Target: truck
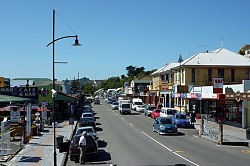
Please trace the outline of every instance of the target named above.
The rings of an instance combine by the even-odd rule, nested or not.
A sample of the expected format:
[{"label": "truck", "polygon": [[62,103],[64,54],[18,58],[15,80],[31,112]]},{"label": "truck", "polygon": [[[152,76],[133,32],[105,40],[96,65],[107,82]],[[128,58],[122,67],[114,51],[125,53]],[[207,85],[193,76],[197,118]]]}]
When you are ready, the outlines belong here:
[{"label": "truck", "polygon": [[126,113],[131,114],[131,104],[130,100],[119,100],[119,111],[121,115]]},{"label": "truck", "polygon": [[138,98],[133,98],[132,101],[132,108],[135,112],[136,111],[136,107],[139,106],[143,105],[142,104],[142,99]]}]

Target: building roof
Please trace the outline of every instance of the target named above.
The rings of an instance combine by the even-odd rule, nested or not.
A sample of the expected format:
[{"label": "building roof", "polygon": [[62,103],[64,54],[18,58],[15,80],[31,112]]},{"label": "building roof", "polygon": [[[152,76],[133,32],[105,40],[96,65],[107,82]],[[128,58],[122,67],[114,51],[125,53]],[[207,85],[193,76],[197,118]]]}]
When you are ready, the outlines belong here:
[{"label": "building roof", "polygon": [[179,63],[178,62],[175,62],[167,64],[156,71],[151,74],[152,75],[160,74],[164,72],[169,71],[169,70],[178,66],[179,66]]},{"label": "building roof", "polygon": [[231,51],[224,48],[221,48],[219,49],[204,53],[198,53],[192,56],[181,63],[182,66],[242,66],[250,66],[250,59],[240,55],[236,53]]},{"label": "building roof", "polygon": [[35,82],[35,85],[38,85],[42,82],[46,81],[50,81],[51,83],[52,80],[48,78],[15,78],[12,80],[31,80]]},{"label": "building roof", "polygon": [[154,72],[150,74],[152,75],[155,75],[160,73],[168,64],[165,65]]},{"label": "building roof", "polygon": [[153,81],[151,80],[131,80],[135,83],[151,83]]},{"label": "building roof", "polygon": [[21,102],[30,101],[31,99],[19,97],[10,96],[6,95],[0,95],[0,103],[4,103],[15,102]]}]

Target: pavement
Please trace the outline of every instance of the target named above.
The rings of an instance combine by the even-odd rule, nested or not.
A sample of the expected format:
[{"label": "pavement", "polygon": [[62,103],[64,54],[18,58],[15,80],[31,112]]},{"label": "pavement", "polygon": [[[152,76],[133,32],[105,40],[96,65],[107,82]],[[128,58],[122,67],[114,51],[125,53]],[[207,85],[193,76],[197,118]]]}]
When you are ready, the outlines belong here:
[{"label": "pavement", "polygon": [[[242,128],[233,126],[227,124],[223,124],[223,142],[239,142],[237,143],[244,142],[248,142],[249,145],[248,146],[250,145],[250,140],[247,140],[246,137],[246,130]],[[215,122],[211,121],[207,121],[207,124],[212,127],[218,128],[218,124]],[[198,131],[200,127],[200,124],[201,120],[196,120],[195,127]],[[201,137],[209,139],[208,137],[204,136]]]},{"label": "pavement", "polygon": [[[8,162],[6,163],[2,163],[0,164],[15,166],[34,166],[32,165],[41,166],[53,166],[54,164],[54,142],[53,127],[48,127],[38,136],[33,136],[29,143],[25,145],[23,149],[14,157]],[[63,123],[59,123],[57,128],[56,129],[56,135],[63,135],[64,137],[64,141],[68,139],[70,140],[73,133],[73,131],[76,125],[76,121],[74,125],[69,125],[69,121],[64,121]],[[61,153],[60,154],[58,148],[56,152],[57,156],[57,166],[60,166],[64,164],[67,154],[66,152]]]}]

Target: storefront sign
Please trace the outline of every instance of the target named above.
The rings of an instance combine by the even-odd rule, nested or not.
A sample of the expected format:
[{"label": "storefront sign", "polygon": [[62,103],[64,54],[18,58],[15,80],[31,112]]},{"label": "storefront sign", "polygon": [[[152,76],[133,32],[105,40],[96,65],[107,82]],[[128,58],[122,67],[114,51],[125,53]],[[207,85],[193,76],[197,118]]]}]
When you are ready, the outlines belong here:
[{"label": "storefront sign", "polygon": [[250,93],[242,93],[239,92],[235,93],[226,93],[225,95],[225,99],[228,100],[235,100],[239,102],[241,100],[246,100],[250,101]]},{"label": "storefront sign", "polygon": [[27,134],[28,136],[31,132],[31,103],[27,104]]},{"label": "storefront sign", "polygon": [[168,82],[164,81],[162,81],[161,86],[161,90],[168,90]]},{"label": "storefront sign", "polygon": [[20,122],[20,107],[10,107],[10,121],[16,123]]},{"label": "storefront sign", "polygon": [[223,78],[213,78],[213,93],[223,93]]},{"label": "storefront sign", "polygon": [[38,99],[38,88],[36,87],[27,87],[29,88],[23,87],[19,87],[15,86],[17,87],[0,87],[0,94],[5,95],[7,95],[19,97],[23,97],[33,99]]}]

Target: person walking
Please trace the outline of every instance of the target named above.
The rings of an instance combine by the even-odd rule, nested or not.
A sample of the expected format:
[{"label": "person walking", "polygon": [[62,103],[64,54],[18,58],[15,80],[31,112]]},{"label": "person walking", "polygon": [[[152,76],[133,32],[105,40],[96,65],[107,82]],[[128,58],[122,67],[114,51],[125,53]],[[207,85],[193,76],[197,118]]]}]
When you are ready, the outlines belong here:
[{"label": "person walking", "polygon": [[86,143],[86,135],[87,135],[85,131],[81,134],[83,135],[81,136],[79,141],[80,155],[80,162],[81,164],[85,164],[84,157],[85,157]]}]

